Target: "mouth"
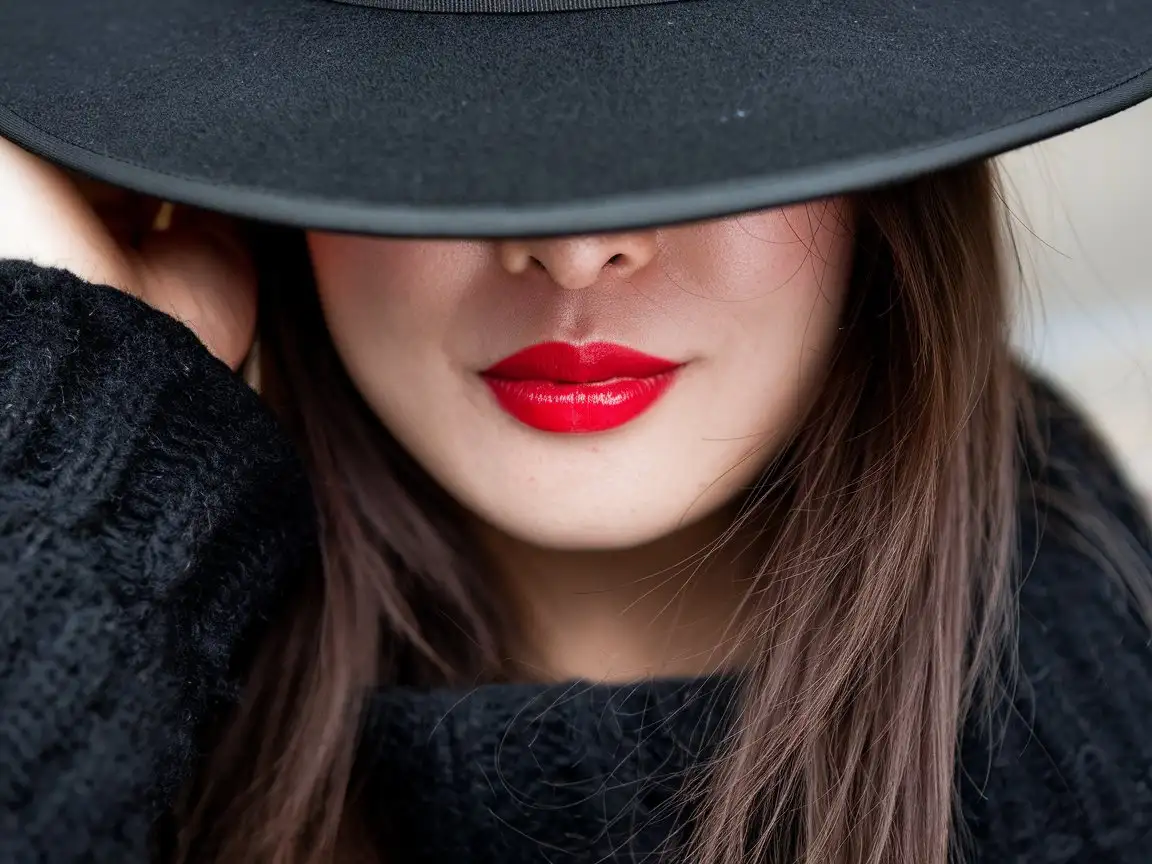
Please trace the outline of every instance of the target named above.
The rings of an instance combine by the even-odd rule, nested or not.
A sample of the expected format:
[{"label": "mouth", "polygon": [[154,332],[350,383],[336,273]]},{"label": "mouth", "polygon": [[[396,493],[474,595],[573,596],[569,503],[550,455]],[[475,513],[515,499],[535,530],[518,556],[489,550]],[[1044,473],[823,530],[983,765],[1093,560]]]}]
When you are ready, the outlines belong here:
[{"label": "mouth", "polygon": [[504,359],[480,373],[501,408],[519,422],[541,431],[574,434],[605,431],[622,426],[640,416],[667,392],[682,364],[649,355],[613,343],[592,343],[580,345],[558,342],[536,344]]}]

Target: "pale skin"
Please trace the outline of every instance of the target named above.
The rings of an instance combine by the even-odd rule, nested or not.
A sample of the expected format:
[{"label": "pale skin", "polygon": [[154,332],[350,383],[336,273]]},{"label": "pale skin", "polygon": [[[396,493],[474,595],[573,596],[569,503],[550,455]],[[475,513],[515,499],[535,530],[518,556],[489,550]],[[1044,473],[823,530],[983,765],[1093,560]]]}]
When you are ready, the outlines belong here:
[{"label": "pale skin", "polygon": [[[835,342],[852,256],[851,207],[842,199],[682,226],[614,234],[541,239],[456,241],[404,240],[311,232],[308,241],[326,322],[349,375],[384,425],[468,511],[472,528],[530,627],[517,664],[533,678],[609,680],[698,675],[741,661],[731,625],[744,597],[755,546],[744,542],[708,555],[732,522],[733,508],[801,417],[817,389]],[[126,290],[187,323],[214,354],[236,369],[249,350],[255,321],[255,274],[243,248],[230,237],[231,221],[205,213],[177,216],[171,231],[148,233],[136,248],[116,229],[115,209],[92,207],[94,189],[117,205],[125,201],[96,186],[82,189],[65,175],[0,138],[0,256],[68,268],[84,278]],[[547,340],[615,342],[686,364],[669,393],[636,420],[610,432],[576,435],[543,432],[521,425],[498,407],[476,372],[528,345]]]},{"label": "pale skin", "polygon": [[[162,202],[143,201],[125,191],[73,178],[0,137],[0,258],[31,260],[41,265],[65,268],[91,282],[110,285],[130,293],[188,324],[211,352],[235,369],[242,363],[252,343],[256,319],[256,274],[250,259],[234,234],[232,220],[215,214],[183,208],[175,211],[170,231],[147,231]],[[134,248],[127,235],[141,228],[141,242]]]}]

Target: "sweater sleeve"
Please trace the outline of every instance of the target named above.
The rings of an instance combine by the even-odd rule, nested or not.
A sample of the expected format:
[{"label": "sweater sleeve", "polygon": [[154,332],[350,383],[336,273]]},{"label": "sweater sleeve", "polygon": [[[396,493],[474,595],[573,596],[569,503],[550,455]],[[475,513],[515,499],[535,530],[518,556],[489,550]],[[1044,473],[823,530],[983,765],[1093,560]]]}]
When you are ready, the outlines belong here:
[{"label": "sweater sleeve", "polygon": [[181,323],[110,287],[87,284],[67,271],[0,260],[0,860],[7,864],[132,863],[147,861],[150,827],[189,772],[204,722],[239,693],[239,656],[258,634],[291,574],[314,547],[310,495],[292,449],[250,388],[210,354]]}]

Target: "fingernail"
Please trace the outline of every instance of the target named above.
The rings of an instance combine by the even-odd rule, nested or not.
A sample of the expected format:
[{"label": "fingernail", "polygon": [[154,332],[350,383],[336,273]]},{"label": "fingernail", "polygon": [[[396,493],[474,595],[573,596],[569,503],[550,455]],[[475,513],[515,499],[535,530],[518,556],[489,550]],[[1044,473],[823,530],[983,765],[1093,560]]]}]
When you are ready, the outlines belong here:
[{"label": "fingernail", "polygon": [[153,220],[152,227],[152,231],[165,231],[169,230],[172,224],[173,215],[175,207],[171,202],[164,201],[161,205],[156,215]]}]

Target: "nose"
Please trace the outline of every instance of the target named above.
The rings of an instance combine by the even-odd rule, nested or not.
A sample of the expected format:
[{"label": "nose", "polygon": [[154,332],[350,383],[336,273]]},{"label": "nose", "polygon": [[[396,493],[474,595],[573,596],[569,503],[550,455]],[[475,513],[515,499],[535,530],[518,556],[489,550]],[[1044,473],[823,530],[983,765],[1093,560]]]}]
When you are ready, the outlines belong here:
[{"label": "nose", "polygon": [[500,241],[499,256],[502,265],[509,273],[520,274],[534,267],[544,270],[559,287],[569,290],[578,290],[594,286],[602,277],[627,278],[646,267],[655,255],[657,246],[654,232],[633,232],[605,235],[586,235],[558,238]]}]

